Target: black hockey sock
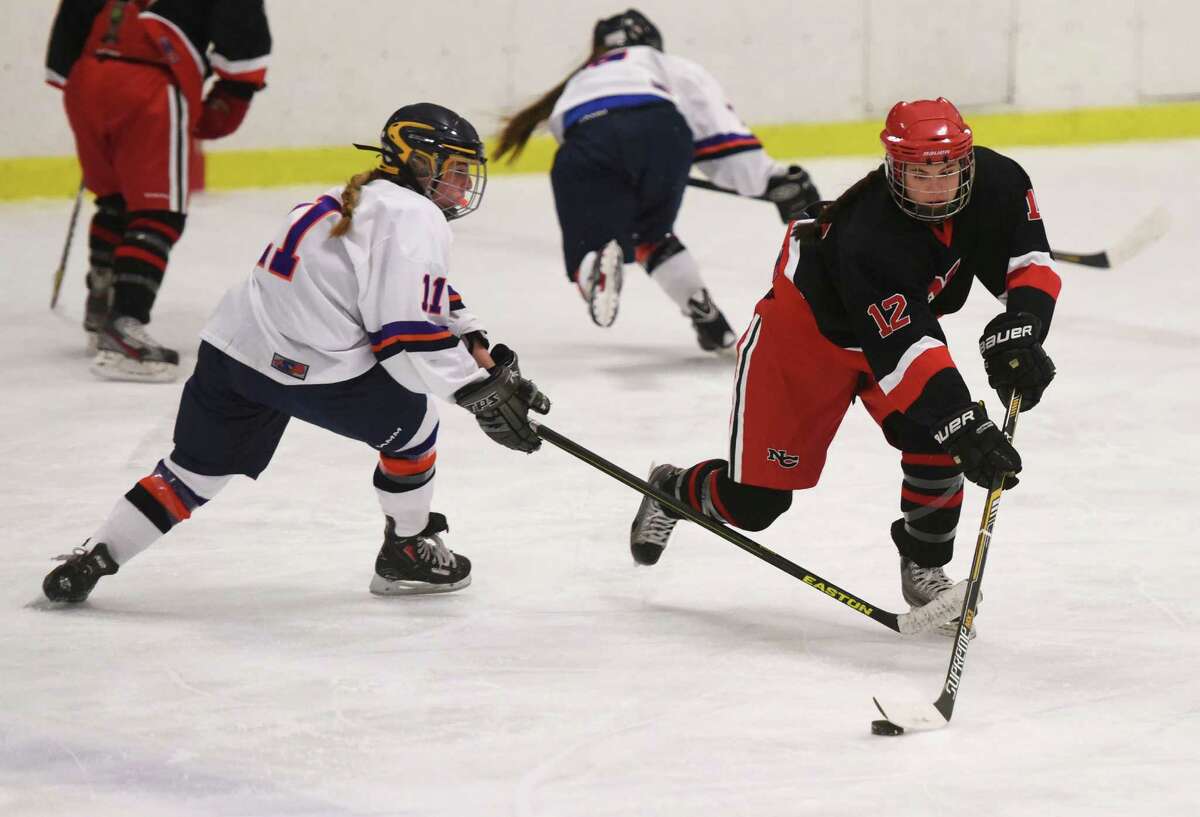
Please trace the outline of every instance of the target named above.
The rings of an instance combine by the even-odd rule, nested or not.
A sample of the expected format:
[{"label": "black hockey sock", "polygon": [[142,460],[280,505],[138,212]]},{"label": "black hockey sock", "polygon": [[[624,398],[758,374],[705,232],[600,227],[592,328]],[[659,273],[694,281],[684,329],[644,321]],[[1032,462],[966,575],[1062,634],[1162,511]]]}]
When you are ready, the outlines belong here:
[{"label": "black hockey sock", "polygon": [[963,497],[963,477],[960,469],[948,455],[905,453],[902,458],[903,482],[901,492],[901,507],[903,518],[896,520],[891,527],[892,537],[901,555],[911,559],[923,567],[939,567],[949,562],[953,554],[953,545]]},{"label": "black hockey sock", "polygon": [[114,261],[114,250],[121,241],[126,227],[127,216],[123,197],[117,194],[96,198],[96,210],[91,221],[88,240],[89,248],[89,265],[94,271],[111,272]]},{"label": "black hockey sock", "polygon": [[114,254],[114,293],[113,316],[131,316],[144,323],[149,323],[151,309],[164,276],[170,252],[184,229],[186,214],[170,211],[135,211],[129,214],[129,220],[121,241]]},{"label": "black hockey sock", "polygon": [[676,497],[693,509],[711,518],[744,530],[755,531],[763,530],[790,507],[792,496],[790,491],[747,485],[733,481],[728,475],[728,463],[724,460],[707,460],[684,470],[671,487]]}]

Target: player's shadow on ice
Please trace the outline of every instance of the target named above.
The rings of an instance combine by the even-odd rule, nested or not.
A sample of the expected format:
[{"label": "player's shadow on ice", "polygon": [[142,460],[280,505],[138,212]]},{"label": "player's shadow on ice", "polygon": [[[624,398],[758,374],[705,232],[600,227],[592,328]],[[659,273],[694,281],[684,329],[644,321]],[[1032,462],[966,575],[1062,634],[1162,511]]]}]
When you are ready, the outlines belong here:
[{"label": "player's shadow on ice", "polygon": [[[907,637],[891,633],[863,616],[861,624],[856,623],[851,612],[846,613],[848,621],[840,623],[831,618],[837,611],[821,617],[799,600],[782,615],[779,607],[742,607],[734,609],[718,609],[645,602],[659,624],[674,637],[713,644],[713,639],[729,643],[729,651],[742,656],[758,652],[775,657],[788,654],[804,659],[836,663],[854,671],[869,674],[891,671],[917,673],[927,671],[949,654],[951,640],[933,633]],[[672,620],[701,625],[697,627],[674,628],[669,625]]]},{"label": "player's shadow on ice", "polygon": [[575,343],[564,347],[564,357],[579,363],[585,361],[589,370],[617,376],[641,379],[650,376],[688,372],[702,376],[727,374],[733,369],[735,358],[731,352],[719,355],[702,351],[697,347],[682,343],[676,346],[654,346],[594,343]]}]

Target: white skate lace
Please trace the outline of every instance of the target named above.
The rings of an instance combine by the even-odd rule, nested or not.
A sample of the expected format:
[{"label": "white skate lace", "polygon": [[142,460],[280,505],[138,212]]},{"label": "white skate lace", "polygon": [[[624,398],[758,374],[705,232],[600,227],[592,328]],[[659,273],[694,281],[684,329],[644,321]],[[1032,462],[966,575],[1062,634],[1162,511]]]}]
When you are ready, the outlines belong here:
[{"label": "white skate lace", "polygon": [[644,519],[639,531],[639,542],[658,545],[665,547],[673,530],[677,520],[666,515],[661,509],[661,504],[655,501]]},{"label": "white skate lace", "polygon": [[451,568],[457,565],[455,555],[442,541],[438,535],[434,534],[427,537],[421,537],[418,541],[418,554],[425,562],[433,562],[436,567],[443,568]]},{"label": "white skate lace", "polygon": [[73,548],[72,552],[67,554],[61,554],[52,558],[53,561],[60,561],[64,562],[81,558],[88,555],[87,545],[90,543],[90,537],[81,545]]},{"label": "white skate lace", "polygon": [[953,584],[941,568],[924,568],[913,564],[909,570],[913,588],[924,596],[931,598],[942,592],[951,588]]},{"label": "white skate lace", "polygon": [[128,316],[122,316],[114,320],[113,327],[126,339],[132,340],[136,343],[146,348],[161,348],[160,344],[149,334],[144,325],[135,318]]}]

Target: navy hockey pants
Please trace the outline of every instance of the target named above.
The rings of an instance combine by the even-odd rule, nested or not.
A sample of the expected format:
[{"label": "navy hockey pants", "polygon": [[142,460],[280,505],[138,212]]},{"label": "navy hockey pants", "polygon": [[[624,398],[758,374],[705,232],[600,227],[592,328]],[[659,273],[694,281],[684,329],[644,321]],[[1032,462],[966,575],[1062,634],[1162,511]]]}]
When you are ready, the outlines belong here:
[{"label": "navy hockey pants", "polygon": [[621,245],[627,264],[634,261],[635,245],[660,241],[672,229],[683,198],[693,154],[692,133],[683,117],[672,104],[655,104],[647,106],[615,109],[576,124],[568,130],[553,162],[551,179],[563,241],[564,258],[568,277],[573,279],[584,256],[616,238]]},{"label": "navy hockey pants", "polygon": [[388,456],[418,457],[436,443],[436,430],[409,446],[410,439],[420,427],[429,408],[427,395],[407,391],[378,364],[355,379],[331,384],[284,385],[226,355],[205,341],[201,343],[195,370],[184,387],[174,433],[175,448],[170,457],[181,466],[199,474],[216,476],[242,474],[255,478],[268,466],[291,416],[369,445]]}]

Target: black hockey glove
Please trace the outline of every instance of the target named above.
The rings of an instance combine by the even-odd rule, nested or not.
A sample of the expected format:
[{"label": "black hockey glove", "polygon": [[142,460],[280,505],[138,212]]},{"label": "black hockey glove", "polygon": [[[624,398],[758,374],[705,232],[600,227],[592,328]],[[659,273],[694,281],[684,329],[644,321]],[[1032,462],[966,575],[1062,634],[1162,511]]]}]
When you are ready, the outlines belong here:
[{"label": "black hockey glove", "polygon": [[1001,429],[988,419],[982,402],[966,406],[938,423],[933,430],[934,439],[958,462],[967,480],[988,489],[999,474],[1006,474],[1005,489],[1016,487],[1019,481],[1013,474],[1020,472],[1022,466],[1020,456]]},{"label": "black hockey glove", "polygon": [[512,449],[529,453],[540,448],[541,440],[529,423],[528,414],[531,409],[541,414],[547,414],[551,405],[549,399],[539,391],[534,383],[521,377],[516,354],[504,344],[497,344],[490,352],[496,364],[488,370],[489,378],[462,388],[454,394],[457,404],[471,412],[484,432],[495,441]]},{"label": "black hockey glove", "polygon": [[1005,312],[992,319],[984,329],[979,344],[990,386],[996,389],[1002,401],[1007,403],[1013,389],[1018,389],[1022,397],[1021,412],[1026,411],[1037,404],[1056,373],[1055,366],[1040,344],[1041,322],[1037,316],[1026,312],[1009,313]]},{"label": "black hockey glove", "polygon": [[806,217],[806,208],[820,200],[820,195],[808,174],[800,165],[791,165],[785,174],[775,176],[769,179],[764,197],[775,204],[779,211],[781,219],[785,223]]}]

